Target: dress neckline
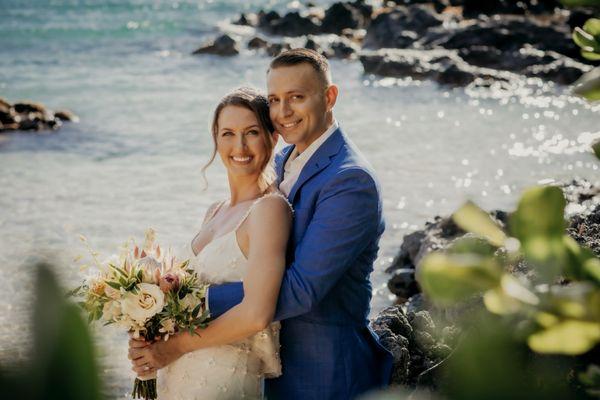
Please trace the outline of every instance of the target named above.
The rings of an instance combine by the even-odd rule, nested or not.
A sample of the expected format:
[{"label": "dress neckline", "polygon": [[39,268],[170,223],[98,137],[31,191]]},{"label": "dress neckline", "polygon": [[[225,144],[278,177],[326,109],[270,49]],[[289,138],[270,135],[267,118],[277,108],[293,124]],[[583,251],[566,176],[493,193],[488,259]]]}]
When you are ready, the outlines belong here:
[{"label": "dress neckline", "polygon": [[[276,191],[267,193],[255,199],[253,202],[236,225],[234,229],[213,239],[204,246],[194,257],[198,257],[208,247],[213,243],[220,240],[225,237],[229,235],[234,234],[235,246],[242,257],[246,260],[247,259],[240,247],[237,238],[237,232],[245,220],[247,219],[255,205],[261,200],[267,197],[272,196],[278,196],[284,199],[290,208],[292,214],[294,213],[292,205],[291,205],[286,197],[281,192]],[[216,215],[223,205],[228,200],[222,200],[217,206],[211,216],[208,222],[210,222]],[[190,247],[193,255],[194,254],[193,243],[194,240],[191,240]]]}]

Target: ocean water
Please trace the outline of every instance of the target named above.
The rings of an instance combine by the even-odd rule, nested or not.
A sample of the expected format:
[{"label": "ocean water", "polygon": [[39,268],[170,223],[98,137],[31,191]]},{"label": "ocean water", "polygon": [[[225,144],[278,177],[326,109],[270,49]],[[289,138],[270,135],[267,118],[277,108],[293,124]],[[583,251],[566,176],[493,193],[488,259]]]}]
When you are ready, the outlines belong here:
[{"label": "ocean water", "polygon": [[[228,189],[224,172],[217,162],[207,171],[208,187],[205,191],[200,170],[212,149],[208,126],[213,108],[221,96],[234,87],[247,83],[264,89],[268,57],[245,50],[234,58],[189,55],[195,48],[222,29],[248,38],[254,32],[227,24],[240,12],[262,8],[284,10],[298,6],[297,2],[270,1],[64,0],[0,0],[0,96],[12,102],[27,99],[41,102],[53,109],[69,108],[81,118],[79,123],[65,125],[59,132],[43,134],[12,134],[0,147],[0,259],[4,276],[0,283],[0,363],[28,357],[30,304],[33,293],[31,261],[42,258],[55,262],[62,284],[75,287],[83,273],[72,259],[86,252],[77,236],[86,235],[92,247],[106,257],[130,236],[141,239],[146,226],[157,229],[160,241],[182,247],[192,239],[210,202],[226,197]],[[535,183],[568,180],[576,175],[598,182],[600,163],[594,160],[588,144],[600,135],[600,108],[570,95],[568,89],[529,79],[517,83],[512,90],[445,88],[429,82],[380,78],[364,75],[359,62],[333,60],[333,77],[340,87],[340,96],[334,112],[342,127],[372,163],[381,181],[387,225],[373,276],[373,314],[391,303],[384,271],[399,248],[403,236],[437,215],[449,214],[469,198],[488,209],[512,209],[522,190]],[[125,354],[125,335],[112,329],[94,329],[108,391],[113,398],[126,397],[132,377]]]}]

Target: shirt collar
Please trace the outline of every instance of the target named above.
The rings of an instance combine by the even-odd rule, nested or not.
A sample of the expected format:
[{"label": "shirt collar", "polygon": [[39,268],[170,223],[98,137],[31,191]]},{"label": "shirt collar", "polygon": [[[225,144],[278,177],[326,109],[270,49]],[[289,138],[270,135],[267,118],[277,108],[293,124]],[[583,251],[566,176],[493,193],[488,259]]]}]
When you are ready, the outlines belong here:
[{"label": "shirt collar", "polygon": [[306,162],[329,137],[337,130],[339,126],[338,122],[334,119],[332,125],[320,136],[305,149],[302,153],[298,154],[298,153],[295,147],[290,157],[290,158],[293,163],[302,163]]}]

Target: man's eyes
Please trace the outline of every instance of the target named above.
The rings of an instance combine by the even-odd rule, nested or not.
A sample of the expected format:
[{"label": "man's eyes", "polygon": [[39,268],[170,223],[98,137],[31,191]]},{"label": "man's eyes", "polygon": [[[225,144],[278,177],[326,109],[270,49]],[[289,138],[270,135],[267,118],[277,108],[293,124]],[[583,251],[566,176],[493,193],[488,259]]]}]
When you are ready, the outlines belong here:
[{"label": "man's eyes", "polygon": [[[304,95],[291,95],[290,98],[292,100],[300,100],[304,99]],[[269,104],[273,104],[279,102],[279,99],[275,98],[272,98],[268,100]]]}]

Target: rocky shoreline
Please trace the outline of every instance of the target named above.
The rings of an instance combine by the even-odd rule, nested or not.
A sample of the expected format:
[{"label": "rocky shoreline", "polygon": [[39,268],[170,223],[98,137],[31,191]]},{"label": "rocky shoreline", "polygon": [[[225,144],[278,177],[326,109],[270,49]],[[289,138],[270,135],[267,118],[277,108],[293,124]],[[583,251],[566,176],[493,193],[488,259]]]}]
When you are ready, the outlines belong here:
[{"label": "rocky shoreline", "polygon": [[19,102],[12,104],[0,97],[0,134],[17,131],[33,131],[37,132],[44,131],[51,131],[59,129],[64,122],[78,122],[79,118],[73,113],[67,110],[53,111],[39,103],[31,102]]},{"label": "rocky shoreline", "polygon": [[[385,309],[370,323],[381,339],[383,344],[394,356],[392,383],[396,385],[435,387],[435,382],[431,370],[441,363],[450,354],[456,343],[460,334],[457,324],[458,317],[472,306],[468,303],[461,309],[440,310],[428,303],[422,295],[414,274],[424,256],[433,251],[445,249],[453,242],[466,234],[448,217],[436,216],[433,221],[427,222],[424,229],[413,232],[405,236],[398,253],[391,265],[386,271],[392,275],[388,282],[388,289],[397,296],[396,304]],[[572,181],[561,185],[567,201],[566,214],[569,221],[567,231],[579,244],[588,247],[600,258],[600,186],[583,179],[575,179]],[[505,226],[509,215],[506,211],[495,210],[489,213],[500,225]],[[527,274],[531,271],[525,267],[512,272],[518,274]]]},{"label": "rocky shoreline", "polygon": [[388,1],[380,5],[362,0],[338,2],[325,9],[308,2],[285,14],[262,10],[256,13],[242,14],[233,21],[233,25],[251,28],[249,37],[226,33],[201,46],[193,54],[213,54],[230,57],[239,54],[244,44],[247,49],[274,56],[283,50],[295,47],[311,48],[330,58],[360,60],[366,74],[400,78],[429,79],[448,86],[489,85],[489,81],[511,81],[518,77],[534,77],[564,85],[571,84],[597,64],[583,58],[578,47],[571,38],[572,28],[582,25],[589,18],[599,13],[596,9],[581,7],[568,9],[556,0],[529,0],[518,2],[499,0],[480,2],[472,0],[416,0]]}]

